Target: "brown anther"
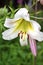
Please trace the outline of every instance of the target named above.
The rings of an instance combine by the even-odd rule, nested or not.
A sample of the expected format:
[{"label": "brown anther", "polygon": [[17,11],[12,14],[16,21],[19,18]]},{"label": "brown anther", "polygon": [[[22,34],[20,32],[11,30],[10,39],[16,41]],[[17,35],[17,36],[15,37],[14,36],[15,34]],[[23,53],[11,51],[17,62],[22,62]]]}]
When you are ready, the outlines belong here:
[{"label": "brown anther", "polygon": [[22,40],[23,36],[23,34],[21,37]]},{"label": "brown anther", "polygon": [[23,33],[24,32],[20,33],[23,34]]},{"label": "brown anther", "polygon": [[25,33],[26,35],[26,32]]},{"label": "brown anther", "polygon": [[18,33],[18,37],[20,34],[21,33]]},{"label": "brown anther", "polygon": [[19,32],[22,33],[22,31]]}]

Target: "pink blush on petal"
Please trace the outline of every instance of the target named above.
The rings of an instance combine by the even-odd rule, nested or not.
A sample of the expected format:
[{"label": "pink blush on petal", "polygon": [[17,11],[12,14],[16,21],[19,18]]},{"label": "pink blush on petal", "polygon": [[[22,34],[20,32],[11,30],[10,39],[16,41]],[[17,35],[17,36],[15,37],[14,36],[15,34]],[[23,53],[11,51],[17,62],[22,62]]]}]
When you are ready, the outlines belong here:
[{"label": "pink blush on petal", "polygon": [[36,46],[36,41],[29,36],[29,41],[32,54],[35,56],[37,55]]}]

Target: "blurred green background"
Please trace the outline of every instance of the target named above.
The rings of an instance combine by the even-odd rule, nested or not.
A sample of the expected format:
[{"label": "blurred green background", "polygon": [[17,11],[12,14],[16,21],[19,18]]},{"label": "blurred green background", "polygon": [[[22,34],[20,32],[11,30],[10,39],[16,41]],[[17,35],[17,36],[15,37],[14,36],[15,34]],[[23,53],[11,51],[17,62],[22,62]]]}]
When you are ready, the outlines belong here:
[{"label": "blurred green background", "polygon": [[[32,7],[32,11],[31,8],[30,9],[28,5],[24,5],[24,6],[19,6],[16,8],[13,7],[13,5],[12,5],[12,1],[10,1],[9,5],[0,8],[0,65],[33,65],[33,61],[34,61],[33,56],[30,49],[30,46],[28,45],[28,46],[24,46],[22,47],[20,46],[20,43],[19,43],[19,37],[10,41],[7,41],[2,39],[2,32],[7,29],[4,27],[4,22],[5,22],[6,17],[13,18],[14,14],[16,13],[16,11],[18,11],[21,7],[26,7],[29,10],[30,16],[31,19],[34,19],[37,20],[37,22],[41,25],[42,28],[41,31],[43,31],[43,19],[38,19],[36,18],[36,19],[33,17],[33,18],[31,16],[35,16],[36,15],[37,17],[42,17],[43,18],[43,10],[41,10],[41,7],[40,10],[38,10],[35,12],[35,8]],[[37,57],[36,57],[36,65],[43,65],[43,42],[39,42],[37,41],[37,52],[38,52]],[[34,5],[34,1],[33,1],[33,4],[31,6]],[[15,3],[17,3],[15,2]],[[5,1],[4,1],[5,2]],[[8,2],[7,2],[8,3]],[[36,3],[36,2],[35,2]],[[6,4],[5,4],[6,5]],[[35,4],[36,5],[36,4]]]}]

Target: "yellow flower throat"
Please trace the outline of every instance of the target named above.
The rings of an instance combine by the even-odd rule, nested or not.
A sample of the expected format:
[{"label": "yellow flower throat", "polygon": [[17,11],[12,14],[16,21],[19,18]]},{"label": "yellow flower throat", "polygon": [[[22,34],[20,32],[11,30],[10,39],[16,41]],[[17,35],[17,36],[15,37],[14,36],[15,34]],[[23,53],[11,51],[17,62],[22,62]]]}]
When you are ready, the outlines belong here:
[{"label": "yellow flower throat", "polygon": [[31,22],[27,21],[23,19],[20,19],[15,22],[16,24],[15,30],[19,30],[26,33],[27,31],[32,30],[33,30],[33,26],[32,26]]}]

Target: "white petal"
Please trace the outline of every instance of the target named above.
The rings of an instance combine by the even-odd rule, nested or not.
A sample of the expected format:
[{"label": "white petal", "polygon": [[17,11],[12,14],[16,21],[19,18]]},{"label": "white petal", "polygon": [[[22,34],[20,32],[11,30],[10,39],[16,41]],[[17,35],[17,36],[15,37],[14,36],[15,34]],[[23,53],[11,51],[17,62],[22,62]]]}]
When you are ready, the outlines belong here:
[{"label": "white petal", "polygon": [[11,28],[15,26],[15,20],[13,19],[6,18],[4,26],[8,28]]},{"label": "white petal", "polygon": [[41,28],[40,24],[33,20],[30,20],[32,24],[32,25],[34,28],[34,30],[40,30]]},{"label": "white petal", "polygon": [[9,29],[3,32],[2,35],[3,39],[7,40],[11,40],[17,37],[18,36],[18,32],[20,31],[15,31],[15,33],[12,27],[11,29]]},{"label": "white petal", "polygon": [[16,17],[20,15],[22,15],[28,12],[29,11],[25,8],[21,8],[21,9],[17,11],[14,17]]},{"label": "white petal", "polygon": [[29,11],[25,8],[22,8],[18,11],[17,12],[14,17],[17,21],[19,19],[22,18],[26,20],[29,21],[30,19],[28,12]]},{"label": "white petal", "polygon": [[24,13],[26,14],[22,15],[22,18],[25,20],[30,22],[30,17],[28,13]]},{"label": "white petal", "polygon": [[35,39],[39,41],[43,41],[43,32],[40,32],[41,26],[35,21],[31,20],[32,25],[34,29],[35,30],[29,30],[28,34],[32,37],[31,38]]},{"label": "white petal", "polygon": [[23,46],[28,45],[27,36],[26,34],[24,39],[22,36],[23,36],[20,32],[20,45]]},{"label": "white petal", "polygon": [[37,31],[29,31],[29,35],[34,39],[35,39],[39,41],[43,41],[43,32]]}]

